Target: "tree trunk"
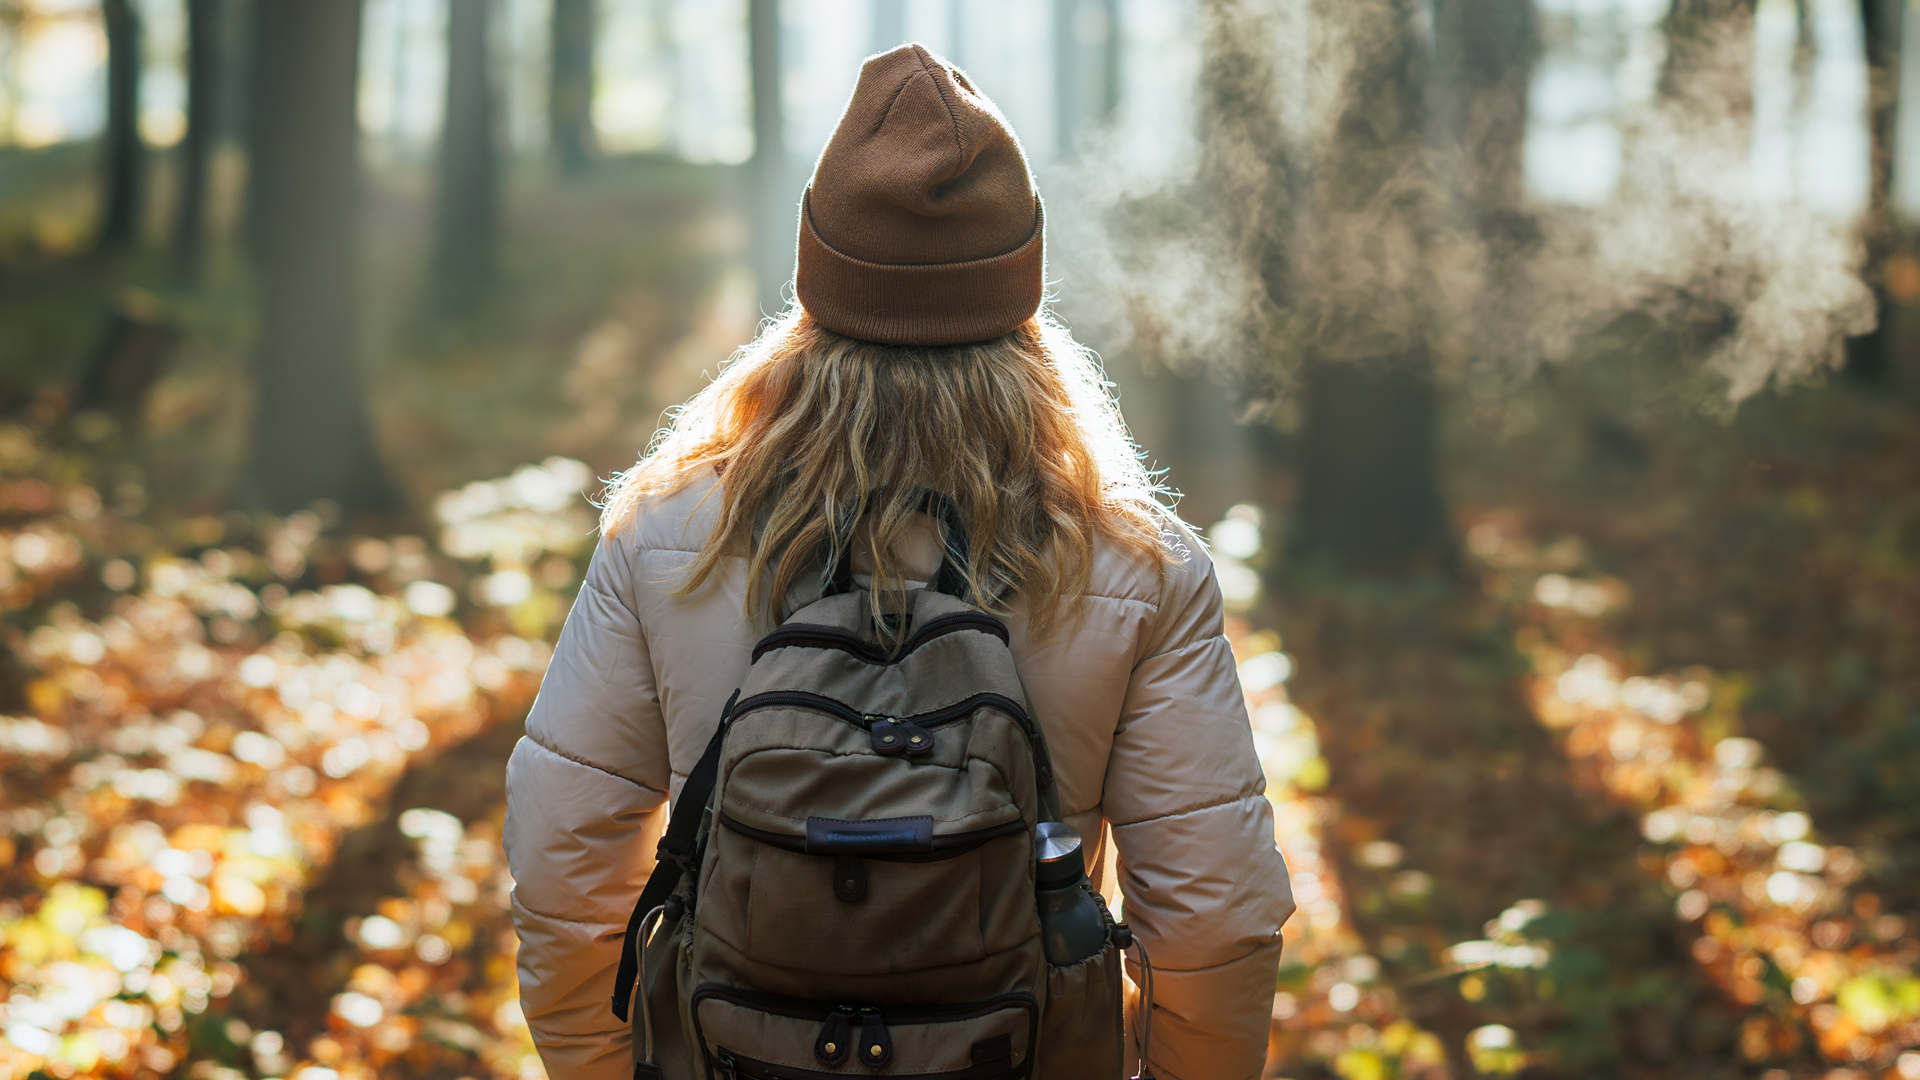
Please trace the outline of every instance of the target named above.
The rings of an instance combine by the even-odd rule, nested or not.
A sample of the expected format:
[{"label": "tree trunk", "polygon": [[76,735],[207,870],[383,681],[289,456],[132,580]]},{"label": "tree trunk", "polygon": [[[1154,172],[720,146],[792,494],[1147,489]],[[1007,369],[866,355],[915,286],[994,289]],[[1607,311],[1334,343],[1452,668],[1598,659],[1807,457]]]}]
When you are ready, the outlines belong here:
[{"label": "tree trunk", "polygon": [[1187,372],[1155,370],[1144,384],[1157,399],[1158,423],[1165,434],[1148,446],[1163,457],[1170,485],[1180,493],[1179,510],[1195,524],[1203,528],[1220,519],[1231,505],[1261,498],[1254,466],[1260,450],[1257,434],[1240,420],[1241,403],[1236,392],[1204,368]]},{"label": "tree trunk", "polygon": [[1517,354],[1525,339],[1512,328],[1529,325],[1540,302],[1530,270],[1542,241],[1542,231],[1526,206],[1524,158],[1531,82],[1538,41],[1531,0],[1439,0],[1434,7],[1435,41],[1433,71],[1426,84],[1433,117],[1431,137],[1441,153],[1443,183],[1454,227],[1477,238],[1485,255],[1484,284],[1474,297],[1464,330],[1478,361],[1530,370],[1538,357]]},{"label": "tree trunk", "polygon": [[[1240,245],[1231,256],[1260,272],[1268,303],[1278,310],[1290,302],[1286,263],[1295,242],[1293,173],[1287,138],[1277,109],[1279,98],[1272,39],[1277,33],[1269,6],[1250,0],[1209,0],[1201,76],[1202,175],[1205,179],[1205,197],[1213,203],[1215,215],[1240,225],[1229,237]],[[1249,339],[1231,359],[1244,367],[1253,367],[1280,360]]]},{"label": "tree trunk", "polygon": [[551,56],[549,78],[549,119],[551,144],[561,171],[570,174],[584,173],[596,152],[592,114],[595,86],[596,0],[553,0],[550,19]]},{"label": "tree trunk", "polygon": [[[1730,170],[1752,170],[1756,107],[1756,0],[1675,0],[1664,22],[1669,48],[1658,89],[1658,110],[1678,117],[1713,117],[1715,122],[1690,126],[1690,152],[1704,162]],[[1707,302],[1676,305],[1675,340],[1684,357],[1697,358],[1716,348],[1740,319],[1743,302],[1737,298],[1705,298]],[[1670,168],[1665,159],[1671,154],[1671,133],[1679,129],[1670,121],[1641,139],[1630,128],[1624,143],[1624,176],[1640,171]]]},{"label": "tree trunk", "polygon": [[1528,94],[1535,43],[1531,0],[1439,0],[1435,5],[1436,70],[1430,82],[1438,107],[1438,139],[1456,154],[1456,189],[1483,237],[1521,211],[1524,199],[1523,153],[1528,106]]},{"label": "tree trunk", "polygon": [[[1233,503],[1258,496],[1252,467],[1262,441],[1241,422],[1238,392],[1206,367],[1224,368],[1241,388],[1271,386],[1292,362],[1264,341],[1260,321],[1283,305],[1287,287],[1283,268],[1291,240],[1291,163],[1279,116],[1275,64],[1271,43],[1276,32],[1273,5],[1257,0],[1206,0],[1201,87],[1201,194],[1216,219],[1234,222],[1221,257],[1264,274],[1267,310],[1250,315],[1247,324],[1230,328],[1223,347],[1196,358],[1199,372],[1149,371],[1143,403],[1159,413],[1163,433],[1152,449],[1165,455],[1172,486],[1187,494],[1181,510],[1209,521]],[[1109,23],[1109,41],[1119,36],[1118,23]]]},{"label": "tree trunk", "polygon": [[779,0],[749,0],[749,35],[752,108],[755,148],[750,165],[750,221],[759,304],[762,315],[775,315],[785,308],[785,288],[793,273],[796,217],[787,189],[782,96],[781,25]]},{"label": "tree trunk", "polygon": [[1427,281],[1397,264],[1425,248],[1424,234],[1437,210],[1432,192],[1405,188],[1427,151],[1426,61],[1407,4],[1355,2],[1349,9],[1357,52],[1312,212],[1308,244],[1321,331],[1308,343],[1304,371],[1301,496],[1292,542],[1296,555],[1357,573],[1392,574],[1449,564],[1451,535],[1437,470],[1438,403],[1425,318]]},{"label": "tree trunk", "polygon": [[223,0],[187,0],[188,55],[187,60],[187,126],[179,149],[181,178],[175,217],[174,238],[176,269],[182,279],[191,282],[198,280],[205,247],[209,169],[212,152],[219,139],[223,73],[222,45],[224,36]]},{"label": "tree trunk", "polygon": [[242,146],[248,163],[236,230],[240,248],[254,264],[264,263],[259,223],[261,218],[259,164],[263,157],[262,141],[265,137],[258,91],[265,77],[261,70],[262,13],[260,0],[239,0],[230,11],[234,25],[229,37],[233,92],[227,103],[227,118],[235,138]]},{"label": "tree trunk", "polygon": [[253,494],[270,509],[284,513],[329,499],[349,514],[395,510],[395,491],[375,449],[360,363],[360,178],[356,92],[360,4],[347,0],[320,3],[260,3],[256,12],[254,160],[256,231],[260,253],[261,329],[256,369],[257,397],[250,469]]},{"label": "tree trunk", "polygon": [[905,42],[904,14],[904,0],[872,0],[873,30],[872,50],[877,53],[889,50]]},{"label": "tree trunk", "polygon": [[438,175],[433,255],[431,269],[434,297],[441,312],[456,315],[469,312],[493,278],[497,260],[500,195],[496,114],[490,67],[490,24],[494,0],[453,0],[448,4],[446,93]]},{"label": "tree trunk", "polygon": [[125,250],[138,240],[145,168],[145,150],[139,130],[140,82],[142,63],[142,33],[138,14],[131,0],[103,0],[102,11],[108,45],[106,123],[102,139],[103,197],[98,246],[104,250]]},{"label": "tree trunk", "polygon": [[1876,312],[1875,327],[1871,332],[1846,340],[1845,372],[1859,381],[1873,384],[1885,381],[1891,369],[1885,264],[1894,242],[1890,197],[1895,147],[1903,6],[1898,0],[1861,0],[1860,5],[1869,78],[1869,129],[1871,144],[1869,203],[1860,226],[1867,258],[1861,274],[1873,292]]},{"label": "tree trunk", "polygon": [[1301,495],[1293,541],[1298,553],[1356,572],[1400,572],[1414,567],[1443,567],[1451,543],[1446,511],[1437,480],[1436,455],[1438,404],[1429,353],[1420,348],[1402,355],[1349,361],[1317,359],[1306,366],[1303,395],[1304,422],[1301,445]]}]

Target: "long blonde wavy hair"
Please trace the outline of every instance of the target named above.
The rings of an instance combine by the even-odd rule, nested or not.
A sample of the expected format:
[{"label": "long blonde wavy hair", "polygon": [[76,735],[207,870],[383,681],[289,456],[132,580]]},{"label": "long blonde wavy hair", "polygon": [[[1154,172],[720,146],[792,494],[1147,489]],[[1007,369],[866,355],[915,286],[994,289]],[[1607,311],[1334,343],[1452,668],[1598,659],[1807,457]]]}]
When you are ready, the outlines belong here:
[{"label": "long blonde wavy hair", "polygon": [[1175,515],[1134,449],[1093,355],[1044,314],[993,341],[946,347],[885,346],[840,336],[793,308],[737,353],[709,385],[676,410],[636,467],[613,478],[603,508],[602,529],[613,536],[629,523],[642,501],[675,493],[701,477],[719,475],[717,522],[678,589],[683,596],[701,588],[727,556],[747,555],[746,617],[760,619],[803,570],[836,557],[851,540],[841,522],[858,522],[872,553],[874,611],[907,586],[900,557],[926,488],[952,496],[968,534],[967,586],[973,605],[1000,611],[1013,592],[1023,595],[1034,635],[1043,635],[1087,589],[1097,537],[1163,572],[1171,553],[1164,536]]}]

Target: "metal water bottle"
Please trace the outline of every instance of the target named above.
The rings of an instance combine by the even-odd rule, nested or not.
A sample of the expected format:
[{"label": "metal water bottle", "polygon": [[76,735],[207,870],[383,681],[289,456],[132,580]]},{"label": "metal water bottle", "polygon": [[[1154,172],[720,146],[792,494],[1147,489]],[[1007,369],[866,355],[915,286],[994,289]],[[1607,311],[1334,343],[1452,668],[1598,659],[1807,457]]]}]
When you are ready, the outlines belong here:
[{"label": "metal water bottle", "polygon": [[1104,914],[1087,881],[1081,835],[1065,823],[1041,822],[1035,829],[1037,864],[1036,878],[1037,900],[1045,958],[1051,966],[1069,966],[1101,952],[1109,935]]}]

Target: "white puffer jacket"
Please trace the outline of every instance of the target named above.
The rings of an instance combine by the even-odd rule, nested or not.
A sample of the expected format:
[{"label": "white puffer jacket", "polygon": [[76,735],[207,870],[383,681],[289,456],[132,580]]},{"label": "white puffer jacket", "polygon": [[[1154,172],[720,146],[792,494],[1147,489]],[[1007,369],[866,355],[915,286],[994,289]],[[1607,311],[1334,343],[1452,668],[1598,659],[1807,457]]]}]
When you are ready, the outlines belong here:
[{"label": "white puffer jacket", "polygon": [[[1063,816],[1093,842],[1109,824],[1116,845],[1125,919],[1145,943],[1155,969],[1152,1069],[1164,1080],[1243,1080],[1263,1070],[1282,925],[1294,907],[1227,639],[1212,564],[1191,536],[1178,534],[1184,556],[1165,575],[1102,546],[1080,620],[1035,641],[1028,638],[1020,610],[1008,620],[1016,664],[1054,762]],[[628,1030],[609,1010],[623,929],[652,861],[657,813],[699,759],[764,630],[742,619],[746,565],[736,558],[692,597],[672,595],[710,530],[717,499],[702,500],[710,481],[651,505],[597,549],[508,772],[507,850],[513,874],[522,1006],[553,1080],[624,1080],[632,1075]],[[930,528],[909,566],[929,577],[939,560]],[[1101,873],[1101,851],[1089,850],[1089,869]]]}]

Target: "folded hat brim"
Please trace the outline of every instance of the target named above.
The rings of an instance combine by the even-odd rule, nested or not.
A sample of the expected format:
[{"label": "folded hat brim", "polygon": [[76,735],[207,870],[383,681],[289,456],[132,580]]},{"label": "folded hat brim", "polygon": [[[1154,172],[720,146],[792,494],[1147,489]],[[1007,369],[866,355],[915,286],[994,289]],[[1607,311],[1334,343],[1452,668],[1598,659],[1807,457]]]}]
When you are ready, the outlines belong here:
[{"label": "folded hat brim", "polygon": [[843,336],[889,345],[942,346],[989,340],[1009,333],[1037,313],[1044,291],[1044,212],[1036,198],[1033,232],[1022,246],[997,256],[963,262],[923,265],[888,265],[860,260],[831,247],[814,228],[809,194],[803,198],[797,253],[796,291],[802,305],[818,323]]}]

